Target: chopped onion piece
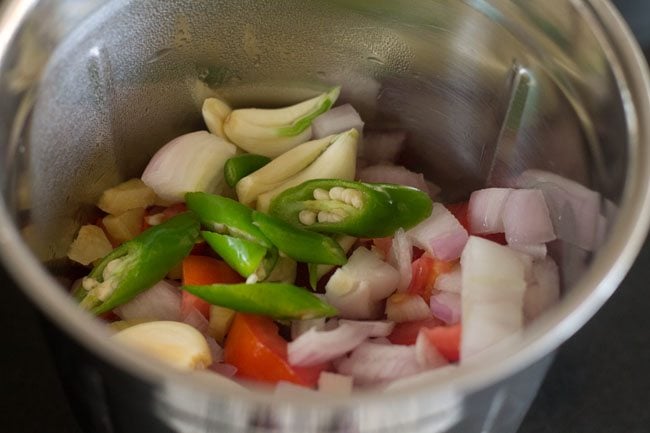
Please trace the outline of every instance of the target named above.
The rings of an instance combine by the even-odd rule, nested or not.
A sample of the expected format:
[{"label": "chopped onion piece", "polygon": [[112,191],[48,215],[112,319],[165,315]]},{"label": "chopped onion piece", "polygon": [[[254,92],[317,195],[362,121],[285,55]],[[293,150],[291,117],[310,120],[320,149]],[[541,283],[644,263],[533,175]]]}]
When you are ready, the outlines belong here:
[{"label": "chopped onion piece", "polygon": [[210,325],[208,319],[201,313],[194,307],[190,307],[190,310],[182,318],[182,322],[183,322],[193,327],[199,331],[204,334],[208,334],[210,329]]},{"label": "chopped onion piece", "polygon": [[334,292],[327,293],[327,302],[339,311],[339,316],[348,319],[377,319],[381,317],[383,313],[383,303],[380,299],[379,301],[373,299],[373,293],[370,287],[363,285],[349,292],[344,293]]},{"label": "chopped onion piece", "polygon": [[433,295],[430,299],[430,308],[433,315],[447,324],[452,325],[460,322],[461,316],[461,297],[459,293],[445,292],[440,292]]},{"label": "chopped onion piece", "polygon": [[473,192],[470,197],[468,207],[468,220],[471,234],[485,234],[500,233],[504,232],[503,219],[503,213],[505,204],[512,190],[509,188],[489,188],[480,190]]},{"label": "chopped onion piece", "polygon": [[318,381],[318,390],[325,393],[340,396],[346,396],[352,394],[353,382],[353,377],[324,371],[320,375]]},{"label": "chopped onion piece", "polygon": [[365,342],[358,346],[351,354],[349,358],[345,358],[338,363],[337,368],[339,373],[352,376],[357,384],[372,384],[384,382],[412,375],[423,371],[416,358],[415,346],[376,344]]},{"label": "chopped onion piece", "polygon": [[434,199],[439,195],[442,190],[442,188],[436,184],[428,180],[426,180],[426,181],[428,188],[428,195],[433,199]]},{"label": "chopped onion piece", "polygon": [[367,167],[360,170],[357,176],[359,180],[363,182],[380,183],[388,183],[414,187],[430,195],[429,188],[427,182],[422,174],[413,172],[402,166],[381,164]]},{"label": "chopped onion piece", "polygon": [[455,265],[453,269],[449,272],[443,273],[437,276],[434,285],[434,289],[445,292],[460,293],[462,288],[461,276],[461,272],[460,265]]},{"label": "chopped onion piece", "polygon": [[445,358],[431,342],[424,332],[420,331],[416,339],[415,350],[416,360],[421,367],[428,368],[435,368],[444,366],[449,364],[448,360]]},{"label": "chopped onion piece", "polygon": [[366,321],[348,320],[342,319],[337,322],[340,324],[346,324],[355,327],[361,327],[367,332],[369,337],[386,337],[390,335],[395,326],[394,322],[386,321]]},{"label": "chopped onion piece", "polygon": [[547,247],[545,243],[539,244],[515,244],[509,245],[512,249],[528,255],[534,258],[539,259],[543,259],[547,254]]},{"label": "chopped onion piece", "polygon": [[369,165],[373,165],[381,163],[395,163],[398,159],[404,148],[407,135],[404,131],[367,131],[364,135],[362,143],[359,150],[359,157],[364,159]]},{"label": "chopped onion piece", "polygon": [[560,292],[560,284],[558,268],[555,262],[549,256],[543,260],[534,262],[532,268],[533,278],[533,282],[529,284],[524,295],[523,311],[526,321],[531,321],[540,315],[559,300]]},{"label": "chopped onion piece", "polygon": [[543,194],[540,190],[524,189],[512,191],[508,197],[503,212],[503,223],[506,239],[509,245],[521,245],[542,244],[553,240],[556,238],[546,202]]},{"label": "chopped onion piece", "polygon": [[552,173],[539,170],[526,170],[516,180],[516,185],[521,188],[536,188],[543,192],[555,232],[558,238],[577,246],[584,250],[593,251],[597,246],[597,233],[601,199],[600,194],[576,182]]},{"label": "chopped onion piece", "polygon": [[463,252],[461,259],[462,285],[463,289],[462,300],[462,314],[461,361],[479,352],[521,329],[523,325],[523,300],[526,287],[524,263],[518,253],[505,246],[471,235]]},{"label": "chopped onion piece", "polygon": [[413,294],[401,293],[395,293],[387,299],[385,312],[388,320],[398,323],[403,322],[407,322],[423,320],[430,318],[433,315],[430,308],[421,296]]},{"label": "chopped onion piece", "polygon": [[362,247],[356,249],[350,257],[347,263],[336,271],[330,278],[326,285],[326,298],[329,303],[339,310],[340,317],[352,319],[371,319],[376,318],[381,309],[380,301],[388,297],[396,290],[400,277],[399,272],[390,265],[384,262],[374,253]]},{"label": "chopped onion piece", "polygon": [[335,329],[328,331],[318,331],[312,328],[293,341],[288,343],[287,349],[289,364],[297,366],[309,366],[319,364],[339,357],[352,350],[368,338],[368,329],[361,327],[342,324]]},{"label": "chopped onion piece", "polygon": [[312,129],[312,139],[319,139],[330,135],[344,132],[354,128],[361,134],[363,130],[364,123],[359,114],[350,103],[333,108],[320,115],[314,119],[311,125]]},{"label": "chopped onion piece", "polygon": [[185,193],[199,191],[218,194],[223,191],[225,184],[223,169],[225,162],[230,158],[235,155],[236,147],[223,139],[205,131],[198,131],[180,136],[166,144],[154,155],[145,169],[141,180],[161,198],[174,202],[183,202]]},{"label": "chopped onion piece", "polygon": [[399,291],[403,291],[407,289],[412,279],[412,245],[410,239],[406,236],[405,231],[401,228],[399,228],[394,236],[389,254],[389,258],[388,262],[400,272],[400,278],[397,290]]},{"label": "chopped onion piece", "polygon": [[209,366],[210,370],[223,376],[228,378],[236,376],[237,369],[234,365],[220,362],[214,363]]},{"label": "chopped onion piece", "polygon": [[213,363],[219,362],[223,361],[223,350],[221,346],[217,343],[215,339],[209,336],[205,336],[211,355]]},{"label": "chopped onion piece", "polygon": [[181,295],[177,288],[163,280],[143,292],[128,302],[113,310],[122,320],[145,320],[150,321],[163,320],[176,321],[180,320]]},{"label": "chopped onion piece", "polygon": [[406,232],[407,235],[416,246],[426,251],[435,258],[447,261],[457,259],[460,255],[464,248],[468,238],[468,233],[454,216],[447,210],[445,206],[439,203],[433,203],[433,207],[431,216],[413,228]]}]

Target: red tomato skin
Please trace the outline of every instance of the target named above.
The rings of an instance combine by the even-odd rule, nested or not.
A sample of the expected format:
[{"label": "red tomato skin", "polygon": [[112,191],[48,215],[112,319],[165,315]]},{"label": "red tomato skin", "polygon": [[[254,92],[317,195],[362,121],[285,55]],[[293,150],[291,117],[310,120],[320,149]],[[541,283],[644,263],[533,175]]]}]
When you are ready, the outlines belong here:
[{"label": "red tomato skin", "polygon": [[427,329],[423,331],[429,340],[448,361],[453,362],[457,362],[460,358],[460,345],[462,329],[462,325],[458,324],[457,325],[447,326],[438,326],[433,328]]},{"label": "red tomato skin", "polygon": [[[204,285],[220,283],[227,284],[231,284],[243,282],[245,280],[224,262],[214,258],[196,255],[190,255],[185,258],[182,263],[183,285]],[[192,308],[196,308],[204,317],[209,318],[210,304],[204,300],[190,293],[182,291],[181,314],[188,315]]]},{"label": "red tomato skin", "polygon": [[406,293],[416,294],[419,295],[428,303],[434,289],[435,282],[438,276],[443,273],[450,272],[459,260],[451,261],[444,261],[438,260],[426,254],[412,262],[412,278]]},{"label": "red tomato skin", "polygon": [[270,383],[276,383],[280,381],[287,381],[301,386],[312,387],[316,385],[321,372],[325,369],[328,365],[318,365],[310,367],[292,367],[287,360],[287,343],[278,333],[278,326],[269,318],[249,314],[237,313],[227,337],[224,349],[224,361],[237,367],[237,376],[241,378],[250,379]]},{"label": "red tomato skin", "polygon": [[183,272],[183,285],[202,285],[222,283],[223,284],[233,284],[245,281],[241,276],[223,261],[211,257],[196,255],[189,255],[184,259],[182,264]]},{"label": "red tomato skin", "polygon": [[372,241],[373,245],[383,253],[384,257],[388,257],[391,249],[392,247],[393,238],[391,237],[386,237],[382,238],[376,238],[372,239]]},{"label": "red tomato skin", "polygon": [[444,323],[436,318],[431,318],[423,320],[407,322],[397,323],[391,333],[387,338],[391,343],[401,345],[411,345],[415,344],[419,331],[423,328],[428,329],[440,326]]}]

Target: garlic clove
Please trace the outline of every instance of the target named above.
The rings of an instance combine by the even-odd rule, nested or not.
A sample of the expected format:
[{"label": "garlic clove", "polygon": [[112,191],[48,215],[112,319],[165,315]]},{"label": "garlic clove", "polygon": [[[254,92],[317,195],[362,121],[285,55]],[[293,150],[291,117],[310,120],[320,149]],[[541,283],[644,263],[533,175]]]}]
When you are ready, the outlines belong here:
[{"label": "garlic clove", "polygon": [[317,159],[333,142],[336,136],[331,136],[318,140],[310,141],[302,144],[279,156],[263,167],[240,180],[236,185],[236,190],[239,201],[248,206],[252,205],[260,194],[282,184],[286,180],[302,171]]},{"label": "garlic clove", "polygon": [[279,194],[287,189],[313,179],[332,179],[353,180],[356,172],[356,159],[359,134],[355,129],[351,129],[341,134],[338,134],[330,146],[308,166],[298,173],[271,189],[261,194],[257,198],[257,209],[263,212],[267,212],[269,208],[271,200]]},{"label": "garlic clove", "polygon": [[205,337],[197,330],[191,326],[184,323],[171,321],[154,321],[131,326],[113,335],[112,339],[132,348],[148,354],[175,367],[186,370],[203,369],[212,363],[211,353]]},{"label": "garlic clove", "polygon": [[228,139],[246,151],[274,158],[309,140],[312,136],[311,123],[315,117],[330,109],[340,94],[340,87],[336,87],[331,90],[308,100],[291,106],[275,109],[263,109],[251,108],[234,110],[228,115],[223,124],[223,130]]},{"label": "garlic clove", "polygon": [[226,138],[223,125],[225,120],[232,110],[228,104],[221,100],[216,98],[208,98],[204,100],[202,108],[202,115],[208,129],[211,133],[222,138]]}]

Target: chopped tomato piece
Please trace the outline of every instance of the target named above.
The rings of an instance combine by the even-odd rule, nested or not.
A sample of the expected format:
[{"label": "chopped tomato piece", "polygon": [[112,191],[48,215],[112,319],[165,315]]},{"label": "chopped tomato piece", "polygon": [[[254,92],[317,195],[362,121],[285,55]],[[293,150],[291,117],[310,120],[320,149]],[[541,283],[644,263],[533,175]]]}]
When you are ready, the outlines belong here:
[{"label": "chopped tomato piece", "polygon": [[197,241],[193,247],[190,253],[191,255],[200,256],[207,256],[216,255],[212,249],[211,249],[207,243],[201,239],[201,240]]},{"label": "chopped tomato piece", "polygon": [[429,329],[422,330],[428,339],[438,350],[445,358],[451,362],[457,362],[460,358],[460,344],[462,328],[460,324],[450,326],[439,326]]},{"label": "chopped tomato piece", "polygon": [[374,238],[372,241],[374,246],[378,249],[383,253],[384,257],[388,257],[392,244],[393,238],[391,237],[385,237],[383,238]]},{"label": "chopped tomato piece", "polygon": [[183,203],[178,203],[172,205],[168,207],[162,212],[163,214],[163,221],[170,219],[170,218],[179,214],[187,211],[187,206]]},{"label": "chopped tomato piece", "polygon": [[420,295],[428,303],[433,290],[434,284],[438,276],[443,273],[450,272],[458,261],[444,261],[438,260],[424,253],[424,255],[412,262],[412,278],[409,286],[407,290],[408,293]]},{"label": "chopped tomato piece", "polygon": [[445,205],[448,210],[457,218],[460,223],[470,234],[484,238],[503,245],[507,244],[504,233],[484,234],[477,234],[473,233],[469,224],[468,213],[469,205],[468,201]]},{"label": "chopped tomato piece", "polygon": [[190,255],[185,258],[182,263],[183,269],[183,285],[203,285],[219,283],[230,284],[240,283],[245,280],[241,276],[228,265],[224,261],[209,257],[194,255]]},{"label": "chopped tomato piece", "polygon": [[431,318],[423,320],[397,323],[391,333],[387,338],[391,343],[401,345],[411,345],[415,344],[420,329],[425,328],[432,328],[439,327],[445,323],[436,318]]},{"label": "chopped tomato piece", "polygon": [[[194,255],[190,255],[183,260],[182,265],[183,285],[205,285],[218,283],[231,284],[243,282],[243,278],[223,261],[209,257]],[[195,308],[207,318],[209,317],[210,304],[202,299],[195,296],[187,292],[183,291],[182,295],[181,314],[186,316],[191,310],[191,308]]]},{"label": "chopped tomato piece", "polygon": [[278,333],[278,327],[270,318],[249,314],[237,313],[225,342],[224,353],[224,361],[236,367],[238,377],[273,383],[285,381],[304,386],[311,387],[315,386],[321,373],[327,365],[319,365],[311,367],[294,367],[289,364],[287,354],[287,343]]}]

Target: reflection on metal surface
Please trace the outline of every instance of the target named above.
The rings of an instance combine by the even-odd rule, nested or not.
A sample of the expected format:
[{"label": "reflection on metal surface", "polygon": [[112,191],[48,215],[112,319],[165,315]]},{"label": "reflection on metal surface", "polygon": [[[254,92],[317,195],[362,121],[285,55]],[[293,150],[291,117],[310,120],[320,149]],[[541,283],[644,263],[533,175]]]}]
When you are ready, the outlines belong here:
[{"label": "reflection on metal surface", "polygon": [[525,120],[526,109],[536,98],[537,89],[535,80],[528,70],[518,65],[515,60],[512,68],[511,91],[502,125],[496,141],[486,143],[481,154],[481,175],[486,185],[503,185],[504,176],[494,175],[495,164],[507,167],[511,165],[516,152],[517,136]]}]

